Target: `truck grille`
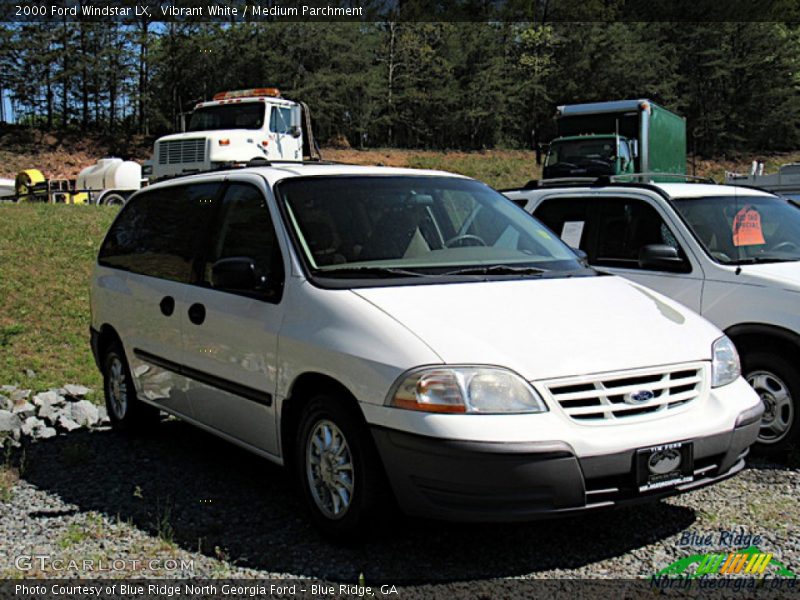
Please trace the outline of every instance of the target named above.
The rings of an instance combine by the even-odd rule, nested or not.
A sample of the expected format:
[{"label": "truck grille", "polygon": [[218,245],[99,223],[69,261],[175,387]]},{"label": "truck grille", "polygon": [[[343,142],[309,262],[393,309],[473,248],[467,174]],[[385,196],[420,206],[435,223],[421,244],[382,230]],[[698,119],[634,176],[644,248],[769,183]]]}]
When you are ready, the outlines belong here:
[{"label": "truck grille", "polygon": [[174,140],[158,142],[157,147],[158,164],[163,165],[194,163],[200,163],[205,161],[205,150],[206,142],[205,138],[198,138],[194,139]]},{"label": "truck grille", "polygon": [[706,368],[701,362],[657,369],[647,369],[591,376],[588,380],[584,376],[543,382],[552,399],[556,401],[568,416],[575,420],[590,423],[612,423],[616,420],[645,415],[657,415],[690,403],[703,393],[706,379]]}]

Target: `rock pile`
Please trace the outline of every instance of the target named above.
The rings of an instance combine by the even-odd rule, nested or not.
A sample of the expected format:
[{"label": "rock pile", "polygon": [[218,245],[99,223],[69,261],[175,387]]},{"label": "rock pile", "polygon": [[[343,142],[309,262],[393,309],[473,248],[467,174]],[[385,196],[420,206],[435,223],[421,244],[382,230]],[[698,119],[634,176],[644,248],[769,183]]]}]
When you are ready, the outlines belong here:
[{"label": "rock pile", "polygon": [[107,424],[108,416],[105,407],[93,404],[84,398],[92,390],[80,385],[67,384],[62,388],[52,389],[32,395],[31,390],[8,385],[0,386],[0,446],[8,443],[18,446],[23,436],[33,439],[45,439],[80,428],[90,428]]}]

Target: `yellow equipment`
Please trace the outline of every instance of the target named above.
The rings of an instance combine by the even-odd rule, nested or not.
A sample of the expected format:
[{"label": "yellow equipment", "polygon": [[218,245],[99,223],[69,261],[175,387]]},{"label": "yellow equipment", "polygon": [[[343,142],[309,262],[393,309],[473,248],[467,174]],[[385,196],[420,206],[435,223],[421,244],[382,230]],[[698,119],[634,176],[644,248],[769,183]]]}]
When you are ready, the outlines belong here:
[{"label": "yellow equipment", "polygon": [[47,184],[44,176],[38,169],[29,169],[19,172],[15,179],[15,191],[18,201],[35,201],[33,200],[47,201]]}]

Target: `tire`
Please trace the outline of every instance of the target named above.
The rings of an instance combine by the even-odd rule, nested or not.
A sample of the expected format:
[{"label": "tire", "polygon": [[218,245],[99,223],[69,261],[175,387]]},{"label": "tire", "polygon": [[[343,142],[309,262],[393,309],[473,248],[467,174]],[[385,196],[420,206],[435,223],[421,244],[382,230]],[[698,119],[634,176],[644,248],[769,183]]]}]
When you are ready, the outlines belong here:
[{"label": "tire", "polygon": [[105,403],[111,425],[115,429],[126,431],[142,431],[151,428],[157,424],[161,413],[157,408],[143,403],[137,399],[133,382],[124,352],[119,342],[113,342],[103,356],[103,372]]},{"label": "tire", "polygon": [[766,411],[762,419],[761,428],[757,442],[757,449],[774,456],[786,456],[790,447],[800,442],[800,375],[789,363],[778,355],[766,352],[754,352],[743,356],[743,369],[744,377],[760,396],[765,405]]},{"label": "tire", "polygon": [[368,431],[359,417],[338,397],[322,394],[312,399],[302,412],[295,446],[294,463],[297,479],[313,523],[325,536],[338,543],[347,543],[360,540],[372,524],[380,525],[380,518],[386,515],[392,503],[384,473]]},{"label": "tire", "polygon": [[126,198],[120,194],[115,192],[107,194],[101,198],[101,204],[108,206],[123,206],[126,202]]}]

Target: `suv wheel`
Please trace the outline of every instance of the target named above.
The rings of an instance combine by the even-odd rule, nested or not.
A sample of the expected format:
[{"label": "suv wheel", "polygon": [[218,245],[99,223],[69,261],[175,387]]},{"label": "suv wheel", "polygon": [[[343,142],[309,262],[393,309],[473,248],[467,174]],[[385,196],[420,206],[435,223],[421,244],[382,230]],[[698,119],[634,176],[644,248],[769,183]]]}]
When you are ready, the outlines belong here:
[{"label": "suv wheel", "polygon": [[747,381],[759,395],[765,406],[765,412],[762,418],[761,427],[757,441],[764,450],[777,453],[783,452],[789,445],[798,442],[800,426],[800,411],[797,406],[800,401],[800,378],[788,363],[779,356],[768,353],[753,353],[744,357],[743,370]]},{"label": "suv wheel", "polygon": [[123,430],[143,429],[147,426],[154,425],[159,420],[159,412],[156,408],[141,402],[137,399],[134,386],[124,352],[120,344],[115,341],[104,354],[103,370],[105,401],[108,414],[112,427]]},{"label": "suv wheel", "polygon": [[383,474],[374,451],[370,450],[371,442],[369,434],[359,420],[338,398],[326,395],[318,395],[303,410],[295,450],[296,474],[314,524],[326,535],[340,542],[350,541],[364,533],[366,524],[387,507],[382,497],[385,489]]}]

